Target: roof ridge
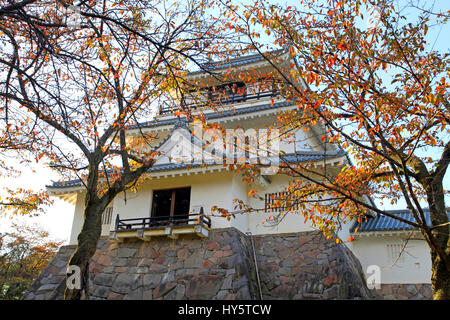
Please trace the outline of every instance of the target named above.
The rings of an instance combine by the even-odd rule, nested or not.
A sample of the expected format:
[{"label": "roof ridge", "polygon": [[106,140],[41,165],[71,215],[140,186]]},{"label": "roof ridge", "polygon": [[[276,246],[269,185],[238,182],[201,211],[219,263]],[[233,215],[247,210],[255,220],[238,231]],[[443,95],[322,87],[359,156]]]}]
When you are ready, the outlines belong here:
[{"label": "roof ridge", "polygon": [[[258,111],[262,111],[271,109],[275,109],[291,105],[293,106],[293,104],[290,104],[285,101],[281,101],[279,102],[263,104],[254,106],[250,106],[242,108],[236,108],[233,110],[227,110],[220,113],[208,113],[203,116],[207,119],[214,119],[227,117],[250,113]],[[157,127],[165,125],[171,125],[177,122],[178,118],[174,118],[170,119],[166,119],[158,120],[156,119],[149,121],[135,124],[128,127],[130,129],[146,128]],[[191,122],[194,120],[186,119],[186,121]]]},{"label": "roof ridge", "polygon": [[209,61],[200,65],[201,70],[191,71],[188,75],[196,74],[213,70],[218,70],[223,69],[229,67],[234,67],[264,60],[264,55],[276,54],[280,55],[288,51],[285,48],[269,51],[263,53],[257,52],[252,54],[230,58],[214,61]]},{"label": "roof ridge", "polygon": [[[356,228],[358,228],[358,232],[385,231],[392,231],[411,230],[416,229],[414,227],[396,219],[386,215],[379,214],[375,217],[367,217],[367,220],[359,222],[355,221],[355,222],[350,229],[350,232],[354,233]],[[409,211],[409,209],[394,209],[392,210],[384,210],[387,212],[396,215],[402,215],[402,219],[403,218],[409,221],[414,222],[412,214]],[[431,224],[430,217],[430,213],[429,208],[423,208],[424,213],[427,224]],[[450,208],[447,208],[447,214],[450,219]]]},{"label": "roof ridge", "polygon": [[[189,167],[196,167],[204,165],[209,166],[218,165],[224,163],[211,162],[213,163],[201,163],[193,161],[188,163],[167,163],[155,165],[146,172],[154,172],[170,170],[177,170]],[[324,155],[302,155],[301,158],[295,153],[290,153],[283,156],[291,159],[294,164],[296,160],[298,162],[316,161],[324,159]],[[79,179],[63,182],[53,182],[53,185],[47,185],[46,188],[63,188],[75,186],[81,186],[81,180]]]}]

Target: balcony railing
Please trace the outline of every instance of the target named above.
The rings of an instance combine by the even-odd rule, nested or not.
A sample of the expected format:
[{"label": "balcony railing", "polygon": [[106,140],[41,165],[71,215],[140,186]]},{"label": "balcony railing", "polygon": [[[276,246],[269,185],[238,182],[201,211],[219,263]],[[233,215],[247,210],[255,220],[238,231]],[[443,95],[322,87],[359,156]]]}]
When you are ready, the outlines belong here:
[{"label": "balcony railing", "polygon": [[116,218],[115,232],[122,232],[142,230],[150,230],[159,229],[167,227],[174,227],[193,226],[195,225],[206,226],[211,229],[211,219],[207,216],[202,213],[194,213],[196,214],[191,214],[176,216],[147,217],[142,218],[120,219],[118,215]]},{"label": "balcony railing", "polygon": [[[216,106],[225,105],[250,101],[256,101],[261,99],[274,97],[277,96],[277,90],[273,89],[271,90],[261,91],[251,94],[246,93],[242,94],[237,94],[229,95],[223,98],[219,99],[210,99],[210,102],[202,102],[198,100],[199,101],[189,102],[184,101],[182,104],[182,107],[191,109],[192,110],[200,109],[204,108],[208,106]],[[172,113],[177,110],[169,106],[161,106],[159,110],[159,115],[164,115]]]}]

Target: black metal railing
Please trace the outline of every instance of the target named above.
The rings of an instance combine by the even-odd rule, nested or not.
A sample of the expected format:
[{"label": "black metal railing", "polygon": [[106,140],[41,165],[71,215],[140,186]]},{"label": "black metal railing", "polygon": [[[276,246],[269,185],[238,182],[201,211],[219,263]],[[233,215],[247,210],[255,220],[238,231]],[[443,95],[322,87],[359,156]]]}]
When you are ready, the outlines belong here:
[{"label": "black metal railing", "polygon": [[211,227],[211,221],[210,217],[206,216],[202,213],[194,213],[196,214],[178,215],[171,216],[151,217],[138,218],[124,219],[120,219],[119,215],[116,216],[115,232],[125,231],[146,230],[156,229],[164,227],[175,226],[198,225],[203,225]]},{"label": "black metal railing", "polygon": [[[193,110],[200,109],[209,106],[213,106],[226,105],[236,103],[251,101],[259,100],[264,98],[268,98],[277,96],[277,90],[273,90],[263,91],[252,94],[242,94],[244,95],[236,94],[230,95],[221,99],[211,99],[209,103],[207,102],[201,102],[197,101],[189,103],[183,102],[182,105],[183,108],[187,108]],[[160,107],[159,112],[160,115],[170,114],[178,110],[170,106],[165,105]]]}]

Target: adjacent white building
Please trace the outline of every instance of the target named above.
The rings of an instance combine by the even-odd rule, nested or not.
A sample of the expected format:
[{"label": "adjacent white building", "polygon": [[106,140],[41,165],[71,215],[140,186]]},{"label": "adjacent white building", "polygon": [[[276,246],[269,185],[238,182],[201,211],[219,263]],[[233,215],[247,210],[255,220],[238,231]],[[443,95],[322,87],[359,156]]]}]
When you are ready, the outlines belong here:
[{"label": "adjacent white building", "polygon": [[[365,271],[373,265],[379,268],[380,282],[384,284],[409,284],[414,283],[425,284],[430,283],[431,275],[431,259],[429,249],[421,234],[418,230],[414,230],[411,226],[397,220],[384,216],[379,215],[359,224],[355,223],[350,231],[355,239],[352,243],[352,251],[359,259]],[[394,210],[389,212],[409,221],[413,221],[412,215],[406,210]],[[425,209],[426,218],[429,224],[429,210]]]}]

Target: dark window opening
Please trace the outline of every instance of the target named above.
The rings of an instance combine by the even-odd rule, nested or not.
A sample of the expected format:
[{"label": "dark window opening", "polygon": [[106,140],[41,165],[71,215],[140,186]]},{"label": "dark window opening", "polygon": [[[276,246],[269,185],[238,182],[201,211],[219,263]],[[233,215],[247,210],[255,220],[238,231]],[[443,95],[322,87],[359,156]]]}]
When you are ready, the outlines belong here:
[{"label": "dark window opening", "polygon": [[187,223],[188,219],[190,202],[190,195],[191,187],[183,188],[160,190],[155,190],[153,193],[152,209],[151,216],[151,224],[152,226]]},{"label": "dark window opening", "polygon": [[245,84],[240,82],[231,83],[222,85],[210,88],[210,94],[209,96],[211,100],[220,103],[231,103],[245,101],[247,92]]}]

